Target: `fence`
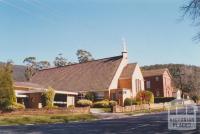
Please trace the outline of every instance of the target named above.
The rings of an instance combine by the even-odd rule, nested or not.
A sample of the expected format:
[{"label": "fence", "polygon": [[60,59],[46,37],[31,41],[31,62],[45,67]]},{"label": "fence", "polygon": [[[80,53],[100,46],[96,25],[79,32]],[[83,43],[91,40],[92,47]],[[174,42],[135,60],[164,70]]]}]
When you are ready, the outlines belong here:
[{"label": "fence", "polygon": [[164,108],[162,109],[166,108],[166,105],[162,103],[157,103],[159,104],[149,104],[151,105],[147,104],[139,105],[125,106],[126,107],[118,106],[118,105],[113,107],[113,111],[114,113],[127,112],[135,111],[142,110],[156,109],[160,109]]}]

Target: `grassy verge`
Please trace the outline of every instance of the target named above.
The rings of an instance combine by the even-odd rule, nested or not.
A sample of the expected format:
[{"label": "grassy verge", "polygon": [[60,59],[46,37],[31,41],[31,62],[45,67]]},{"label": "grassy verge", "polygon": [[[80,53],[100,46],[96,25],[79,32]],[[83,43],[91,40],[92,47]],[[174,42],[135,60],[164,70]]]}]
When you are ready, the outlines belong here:
[{"label": "grassy verge", "polygon": [[112,112],[111,108],[93,108],[91,109],[96,110],[104,112]]},{"label": "grassy verge", "polygon": [[96,109],[100,109],[105,112],[112,112],[111,108],[98,108]]},{"label": "grassy verge", "polygon": [[72,115],[66,114],[68,115],[63,114],[61,115],[36,115],[38,116],[31,115],[15,116],[17,115],[7,116],[0,116],[0,125],[17,125],[34,124],[42,124],[59,123],[65,123],[73,121],[89,121],[95,119],[96,117],[90,114],[70,114]]},{"label": "grassy verge", "polygon": [[160,112],[167,111],[167,109],[162,109],[164,108],[160,109],[155,109],[145,110],[141,110],[125,113],[128,115],[134,115],[148,113],[156,113]]}]

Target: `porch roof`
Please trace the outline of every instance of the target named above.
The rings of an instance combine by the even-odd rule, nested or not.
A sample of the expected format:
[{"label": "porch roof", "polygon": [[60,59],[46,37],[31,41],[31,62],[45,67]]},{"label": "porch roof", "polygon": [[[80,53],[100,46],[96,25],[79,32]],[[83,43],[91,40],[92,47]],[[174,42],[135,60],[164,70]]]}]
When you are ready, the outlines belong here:
[{"label": "porch roof", "polygon": [[[14,87],[16,88],[20,88],[16,90],[15,89],[16,95],[23,94],[38,93],[42,93],[46,91],[47,89],[45,87],[38,84],[33,83],[29,82],[14,82]],[[74,95],[78,95],[78,93],[74,92],[65,91],[61,91],[55,90],[55,93],[58,94]],[[25,89],[27,90],[24,90]]]},{"label": "porch roof", "polygon": [[44,86],[37,84],[29,82],[14,82],[14,87],[16,88],[20,88],[33,89],[42,89],[40,90],[44,89]]}]

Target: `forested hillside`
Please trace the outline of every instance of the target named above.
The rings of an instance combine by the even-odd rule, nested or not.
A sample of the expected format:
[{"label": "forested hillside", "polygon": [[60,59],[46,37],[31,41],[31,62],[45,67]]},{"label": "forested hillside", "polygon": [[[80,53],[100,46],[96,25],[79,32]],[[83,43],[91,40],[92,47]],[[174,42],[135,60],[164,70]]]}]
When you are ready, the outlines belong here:
[{"label": "forested hillside", "polygon": [[[146,66],[142,67],[142,71],[143,70],[155,69],[168,68],[173,78],[173,82],[175,87],[178,88],[180,88],[182,84],[182,87],[183,91],[190,93],[191,95],[198,94],[200,95],[200,67],[191,65],[177,64],[158,64],[154,65]],[[181,78],[181,83],[180,80],[180,76]]]}]

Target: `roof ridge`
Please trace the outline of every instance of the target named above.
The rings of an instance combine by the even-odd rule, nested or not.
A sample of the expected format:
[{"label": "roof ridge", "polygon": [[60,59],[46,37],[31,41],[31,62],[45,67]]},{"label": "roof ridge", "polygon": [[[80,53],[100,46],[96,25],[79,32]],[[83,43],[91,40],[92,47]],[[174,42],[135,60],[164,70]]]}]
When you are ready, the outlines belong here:
[{"label": "roof ridge", "polygon": [[118,55],[120,56],[115,56],[104,58],[94,60],[88,61],[81,63],[75,63],[68,65],[57,67],[53,67],[40,70],[38,71],[42,71],[54,69],[62,68],[71,66],[84,64],[97,61],[109,59],[120,57],[123,57],[123,55]]}]

